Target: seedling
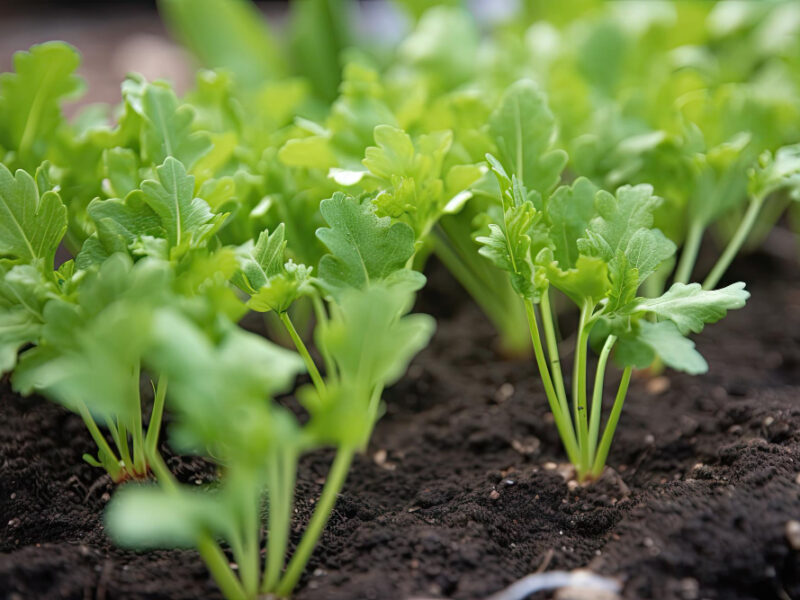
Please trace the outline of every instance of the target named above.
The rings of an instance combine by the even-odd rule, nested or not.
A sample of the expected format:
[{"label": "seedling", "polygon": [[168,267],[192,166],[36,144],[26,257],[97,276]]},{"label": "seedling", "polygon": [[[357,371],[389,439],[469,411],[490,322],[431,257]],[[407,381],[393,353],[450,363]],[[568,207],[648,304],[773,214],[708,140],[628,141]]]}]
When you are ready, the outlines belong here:
[{"label": "seedling", "polygon": [[[660,202],[648,185],[622,186],[614,196],[582,178],[554,190],[566,159],[560,152],[551,150],[552,130],[538,124],[552,122],[544,98],[532,83],[523,81],[510,86],[492,120],[503,153],[500,160],[488,154],[487,159],[497,179],[502,204],[487,236],[480,237],[481,253],[510,275],[511,281],[525,307],[536,360],[557,429],[579,480],[595,479],[602,473],[628,390],[632,369],[647,367],[658,354],[667,366],[695,374],[707,371],[707,364],[686,335],[701,332],[705,324],[719,321],[729,310],[742,307],[749,295],[740,282],[718,290],[703,290],[699,284],[675,284],[659,298],[640,298],[636,291],[675,250],[675,245],[653,226],[653,212]],[[563,292],[580,310],[574,355],[570,405],[563,376],[551,299],[551,286]],[[601,416],[605,373],[611,354],[624,368],[612,409],[601,432]],[[587,350],[591,335],[601,348],[589,404]],[[522,179],[532,182],[535,191],[528,191]]]},{"label": "seedling", "polygon": [[[276,347],[265,340],[228,325],[215,335],[216,343],[192,323],[170,311],[160,312],[156,319],[157,340],[148,360],[170,378],[170,392],[178,419],[172,442],[182,451],[199,452],[220,464],[223,474],[215,492],[199,494],[195,487],[179,485],[155,456],[154,461],[160,487],[126,488],[114,498],[107,517],[109,530],[118,542],[130,547],[196,546],[227,599],[250,600],[264,593],[287,597],[296,585],[330,515],[356,452],[365,448],[379,415],[383,388],[401,376],[412,356],[427,344],[434,325],[426,315],[406,315],[414,294],[425,278],[405,266],[414,253],[414,234],[409,226],[376,217],[372,205],[338,194],[322,203],[321,209],[329,226],[318,231],[319,238],[332,251],[321,259],[315,279],[308,268],[285,260],[284,228],[262,234],[256,244],[243,247],[240,252],[241,269],[235,281],[252,296],[248,303],[253,310],[277,311],[296,345],[300,355]],[[335,446],[336,455],[310,521],[290,560],[285,564],[291,522],[297,461],[303,453],[321,446]],[[316,346],[326,361],[324,377],[286,313],[290,305],[301,294],[312,295],[317,307]],[[311,418],[302,428],[289,411],[269,398],[290,388],[296,375],[304,366],[310,372],[313,384],[298,391],[298,397]],[[266,559],[261,567],[261,509],[267,504]],[[217,540],[224,539],[230,547],[239,570],[234,573]]]}]

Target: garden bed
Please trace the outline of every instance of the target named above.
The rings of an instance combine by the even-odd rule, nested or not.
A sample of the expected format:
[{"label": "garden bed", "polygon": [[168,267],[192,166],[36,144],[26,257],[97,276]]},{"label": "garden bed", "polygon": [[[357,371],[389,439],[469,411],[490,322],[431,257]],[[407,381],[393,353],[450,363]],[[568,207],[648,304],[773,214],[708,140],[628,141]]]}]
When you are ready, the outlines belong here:
[{"label": "garden bed", "polygon": [[[534,570],[586,567],[623,580],[625,598],[692,599],[800,598],[800,553],[793,550],[786,531],[800,504],[800,278],[795,265],[762,255],[742,260],[728,279],[749,281],[750,303],[698,337],[698,348],[707,357],[711,371],[701,379],[669,372],[655,379],[635,379],[608,462],[617,471],[591,487],[574,487],[560,473],[564,457],[533,362],[502,361],[492,350],[492,328],[443,271],[435,268],[418,308],[436,315],[439,327],[430,347],[419,355],[404,378],[385,394],[389,410],[377,427],[368,456],[358,457],[296,596],[299,600],[403,600],[415,596],[481,599]],[[109,480],[79,459],[92,443],[80,418],[51,403],[13,395],[4,381],[0,416],[0,589],[6,599],[211,599],[222,598],[195,551],[125,552],[112,546],[103,532],[101,512],[113,489]],[[332,455],[321,451],[301,463],[295,525],[299,531],[319,493]],[[182,481],[202,483],[214,480],[213,468],[202,462],[170,458],[169,465]]]}]

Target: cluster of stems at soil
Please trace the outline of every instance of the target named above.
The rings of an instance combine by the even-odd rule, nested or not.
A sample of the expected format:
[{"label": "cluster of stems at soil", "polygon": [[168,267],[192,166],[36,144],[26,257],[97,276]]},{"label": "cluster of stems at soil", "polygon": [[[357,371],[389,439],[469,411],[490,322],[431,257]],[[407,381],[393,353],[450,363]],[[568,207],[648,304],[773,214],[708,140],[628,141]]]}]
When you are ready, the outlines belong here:
[{"label": "cluster of stems at soil", "polygon": [[103,421],[110,433],[115,449],[110,445],[98,426],[96,419],[82,400],[78,404],[79,412],[98,449],[97,459],[86,452],[82,458],[91,465],[104,468],[115,483],[131,480],[141,480],[148,476],[151,466],[150,457],[156,455],[162,422],[167,388],[167,377],[160,377],[156,385],[153,406],[148,427],[144,428],[142,422],[142,412],[140,390],[140,367],[138,363],[132,370],[129,387],[130,391],[129,404],[132,409],[130,419],[124,419],[119,415],[107,416]]},{"label": "cluster of stems at soil", "polygon": [[598,478],[603,471],[627,392],[631,375],[631,366],[624,369],[612,410],[600,437],[604,378],[608,359],[617,339],[613,334],[607,338],[597,363],[590,406],[588,402],[587,382],[588,372],[587,358],[589,335],[603,310],[587,301],[581,308],[574,359],[572,383],[572,403],[570,407],[564,382],[559,354],[555,323],[548,290],[542,293],[538,314],[544,333],[544,345],[534,303],[528,298],[524,302],[536,361],[555,423],[570,461],[576,469],[576,476],[579,481],[586,481]]}]

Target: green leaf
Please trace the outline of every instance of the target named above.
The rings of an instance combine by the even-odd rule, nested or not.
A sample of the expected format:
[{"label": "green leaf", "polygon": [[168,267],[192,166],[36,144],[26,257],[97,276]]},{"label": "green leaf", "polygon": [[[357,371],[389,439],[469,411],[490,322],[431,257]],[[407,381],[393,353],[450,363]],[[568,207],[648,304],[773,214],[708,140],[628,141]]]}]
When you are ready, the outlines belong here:
[{"label": "green leaf", "polygon": [[636,297],[636,293],[639,287],[640,277],[638,269],[634,266],[630,265],[627,257],[624,253],[619,252],[615,260],[610,263],[609,279],[611,286],[609,292],[608,299],[607,312],[612,313],[621,310],[628,306]]},{"label": "green leaf", "polygon": [[194,177],[187,175],[185,167],[177,160],[169,156],[163,164],[156,169],[158,180],[145,180],[141,186],[145,202],[158,216],[166,232],[166,238],[171,248],[179,248],[201,244],[211,236],[221,224],[219,217],[212,214],[207,203],[201,199],[193,197]]},{"label": "green leaf", "polygon": [[708,365],[703,357],[695,348],[694,342],[682,335],[674,323],[670,321],[665,321],[654,323],[643,320],[640,324],[638,339],[650,346],[666,365],[676,370],[685,372],[693,375],[707,372]]},{"label": "green leaf", "polygon": [[164,82],[148,83],[142,79],[137,79],[130,77],[123,86],[123,94],[127,102],[142,118],[141,133],[141,146],[142,158],[145,162],[157,165],[163,163],[168,157],[172,157],[183,163],[187,168],[191,168],[199,158],[206,154],[211,148],[211,140],[205,132],[193,131],[194,109],[186,104],[181,105],[172,89]]},{"label": "green leaf", "polygon": [[548,248],[537,259],[537,263],[546,265],[546,277],[549,282],[568,296],[580,307],[587,301],[595,304],[607,295],[609,288],[608,268],[605,262],[595,257],[579,256],[574,267],[563,271],[553,260],[547,260],[551,255]]},{"label": "green leaf", "polygon": [[478,252],[490,260],[499,268],[509,273],[512,286],[515,292],[524,298],[528,298],[537,301],[542,290],[546,288],[543,270],[534,267],[532,252],[534,251],[533,237],[537,238],[536,251],[541,250],[541,237],[536,227],[541,223],[542,213],[536,210],[532,198],[515,174],[510,179],[502,166],[492,155],[487,155],[487,159],[499,183],[503,208],[502,224],[489,223],[490,236],[477,236],[475,241],[482,245]]},{"label": "green leaf", "polygon": [[285,226],[282,222],[271,235],[267,229],[260,234],[254,247],[251,242],[239,250],[240,271],[244,279],[245,291],[253,293],[266,284],[269,279],[281,273],[285,259],[285,251],[287,243],[284,237]]},{"label": "green leaf", "polygon": [[45,270],[52,270],[55,252],[66,230],[67,224],[67,212],[57,193],[48,191],[40,196],[33,178],[26,171],[18,170],[14,177],[4,165],[0,164],[0,255],[29,263],[40,263]]},{"label": "green leaf", "polygon": [[376,284],[366,289],[347,289],[342,292],[338,305],[326,327],[317,329],[317,345],[333,357],[337,368],[338,378],[325,396],[319,396],[316,391],[307,390],[301,399],[311,415],[310,431],[322,441],[357,446],[365,443],[377,415],[369,410],[374,389],[388,386],[402,376],[413,356],[426,346],[434,330],[435,322],[430,316],[418,314],[403,316],[413,302],[413,295],[407,290]]},{"label": "green leaf", "polygon": [[31,169],[35,168],[48,151],[48,145],[63,122],[60,105],[63,100],[76,97],[84,88],[83,80],[74,74],[81,60],[78,52],[71,46],[62,42],[50,42],[32,46],[28,52],[17,52],[14,56],[15,73],[0,74],[0,146],[17,151],[22,166]]},{"label": "green leaf", "polygon": [[540,291],[534,281],[534,268],[530,256],[531,239],[528,234],[537,215],[532,203],[524,203],[506,210],[504,228],[497,224],[489,224],[490,235],[476,238],[481,247],[478,252],[488,259],[499,268],[509,273],[512,286],[517,294],[525,298],[537,298]]},{"label": "green leaf", "polygon": [[297,374],[304,370],[302,359],[295,353],[276,346],[262,337],[244,331],[228,323],[223,323],[215,341],[207,333],[176,311],[167,309],[156,312],[154,343],[148,356],[148,363],[169,378],[173,407],[181,416],[173,438],[183,450],[196,452],[208,449],[218,458],[241,464],[262,465],[269,448],[282,442],[277,436],[276,428],[283,430],[288,426],[278,416],[268,401],[271,395],[288,391],[293,385]]},{"label": "green leaf", "polygon": [[110,190],[115,197],[123,198],[132,191],[138,188],[140,180],[138,174],[138,160],[135,152],[128,148],[118,148],[107,149],[103,156],[103,160],[105,167],[105,172],[110,185]]},{"label": "green leaf", "polygon": [[76,259],[77,267],[84,269],[96,264],[100,264],[115,252],[128,253],[139,239],[165,235],[159,216],[148,206],[142,193],[137,190],[128,195],[124,200],[114,198],[106,200],[95,199],[89,204],[87,211],[97,230],[95,235],[86,241]]},{"label": "green leaf", "polygon": [[191,548],[196,546],[199,534],[203,532],[217,536],[231,534],[235,529],[231,507],[225,506],[218,495],[206,491],[181,488],[175,491],[168,491],[153,485],[139,486],[127,486],[116,493],[107,508],[104,518],[106,528],[113,540],[123,547],[141,550],[159,548]]},{"label": "green leaf", "polygon": [[790,146],[785,146],[778,149],[774,156],[769,151],[765,151],[759,158],[757,167],[749,172],[749,191],[751,195],[763,198],[782,188],[788,188],[792,197],[796,200],[800,200],[800,143]]},{"label": "green leaf", "polygon": [[588,179],[580,177],[570,186],[560,186],[547,201],[545,208],[546,216],[550,224],[550,235],[553,241],[553,252],[554,258],[562,269],[567,269],[575,266],[578,256],[577,240],[583,236],[591,220],[595,215],[595,196],[598,188]]},{"label": "green leaf", "polygon": [[424,282],[424,276],[404,268],[414,253],[414,231],[404,223],[392,223],[388,217],[378,218],[369,203],[361,204],[353,198],[338,192],[320,204],[321,213],[329,227],[317,229],[316,235],[331,251],[320,260],[318,272],[321,285],[330,293],[349,287],[362,289],[380,281],[397,281],[398,277],[404,282],[418,289]]},{"label": "green leaf", "polygon": [[285,262],[285,253],[284,226],[282,222],[271,235],[267,230],[261,233],[255,246],[250,243],[241,248],[238,254],[240,269],[234,281],[239,287],[252,296],[247,304],[251,309],[261,312],[273,310],[280,313],[285,312],[294,301],[305,289],[310,279],[311,269],[302,264],[298,265],[291,261]]},{"label": "green leaf", "polygon": [[602,190],[596,193],[595,204],[598,215],[591,220],[583,238],[577,239],[577,249],[583,254],[600,258],[608,264],[611,286],[607,308],[609,312],[619,310],[634,299],[636,289],[657,269],[660,264],[674,254],[676,247],[660,230],[650,228],[653,222],[653,212],[661,200],[652,194],[652,187],[648,185],[622,186],[614,196]]},{"label": "green leaf", "polygon": [[538,192],[543,195],[548,193],[557,185],[568,157],[564,151],[551,149],[556,135],[555,119],[547,105],[545,96],[531,80],[520,80],[508,88],[501,98],[499,106],[491,115],[489,127],[500,153],[500,161],[508,172],[518,176],[527,188]]},{"label": "green leaf", "polygon": [[674,322],[681,334],[685,335],[690,332],[699,333],[707,323],[713,323],[723,318],[727,311],[743,307],[750,295],[746,290],[744,282],[738,282],[717,290],[703,290],[699,283],[686,284],[674,283],[670,289],[658,298],[640,299],[633,309],[634,312],[644,311]]},{"label": "green leaf", "polygon": [[97,416],[112,416],[124,422],[135,417],[141,410],[140,404],[138,368],[151,331],[150,325],[154,307],[165,303],[170,290],[170,272],[164,263],[153,261],[141,261],[134,266],[127,255],[116,254],[104,262],[100,269],[83,274],[77,292],[77,303],[63,297],[55,297],[45,304],[43,314],[44,325],[38,347],[23,354],[23,359],[33,352],[30,362],[25,360],[22,379],[15,379],[15,385],[24,389],[36,388],[76,412],[84,405]]},{"label": "green leaf", "polygon": [[653,194],[653,187],[644,184],[635,186],[624,185],[618,189],[615,196],[602,190],[597,193],[595,203],[598,216],[592,219],[586,232],[586,236],[578,240],[578,247],[581,253],[602,258],[608,262],[614,259],[618,251],[626,251],[629,241],[641,229],[649,229],[653,223],[653,212],[662,200]]}]

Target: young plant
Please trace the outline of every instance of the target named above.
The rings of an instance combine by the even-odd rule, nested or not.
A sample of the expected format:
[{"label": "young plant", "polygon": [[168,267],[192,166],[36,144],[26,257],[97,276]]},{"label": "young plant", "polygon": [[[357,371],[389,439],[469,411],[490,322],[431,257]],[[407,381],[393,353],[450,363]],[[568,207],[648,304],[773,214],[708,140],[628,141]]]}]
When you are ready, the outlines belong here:
[{"label": "young plant", "polygon": [[[648,185],[622,186],[615,195],[598,189],[584,177],[547,195],[546,189],[557,182],[562,161],[536,150],[538,115],[548,109],[534,85],[522,82],[509,89],[495,118],[504,120],[503,147],[508,149],[504,157],[512,172],[491,155],[486,156],[498,181],[502,206],[488,236],[480,237],[481,253],[510,275],[511,282],[525,307],[536,360],[558,431],[579,480],[594,479],[602,473],[628,389],[632,368],[647,367],[657,354],[670,367],[692,373],[703,373],[708,366],[686,335],[700,332],[706,323],[718,322],[729,310],[742,307],[749,295],[741,282],[716,291],[702,290],[699,284],[675,284],[659,298],[637,297],[638,289],[675,250],[675,245],[653,226],[653,212],[660,202]],[[570,403],[560,361],[556,324],[550,303],[550,286],[562,291],[579,309]],[[612,410],[601,432],[601,416],[605,373],[611,353],[624,369]],[[592,333],[601,347],[589,404],[587,352]],[[546,193],[528,191],[521,178],[529,180]],[[523,116],[522,106],[534,109]]]},{"label": "young plant", "polygon": [[[129,547],[196,546],[227,599],[251,600],[265,594],[288,597],[298,582],[329,517],[355,454],[366,446],[379,414],[383,389],[401,376],[412,356],[427,344],[434,325],[427,315],[406,315],[424,278],[404,266],[413,254],[413,231],[407,226],[376,217],[370,205],[338,194],[323,203],[322,211],[329,225],[317,233],[331,251],[320,261],[317,278],[310,278],[311,270],[284,259],[285,243],[281,226],[240,251],[241,270],[234,280],[252,296],[248,303],[252,309],[277,311],[301,354],[297,355],[227,324],[212,340],[191,323],[169,311],[157,315],[158,340],[148,359],[168,376],[177,422],[172,441],[180,450],[201,453],[219,463],[223,477],[213,493],[199,494],[194,486],[179,486],[155,457],[159,487],[128,488],[117,494],[106,515],[109,531],[118,542]],[[292,556],[286,563],[298,457],[320,446],[334,446],[337,453],[311,518]],[[317,313],[316,343],[326,365],[324,378],[286,313],[290,303],[300,294],[313,295]],[[302,427],[288,410],[269,399],[277,392],[286,391],[305,363],[314,384],[299,390],[298,397],[311,419]],[[266,503],[266,558],[261,566],[261,512]],[[234,573],[219,543],[220,538],[228,544],[239,570]]]},{"label": "young plant", "polygon": [[[155,296],[164,282],[164,270],[146,265],[133,274],[130,262],[120,255],[109,261],[97,272],[76,274],[74,262],[69,261],[56,271],[53,266],[55,252],[67,229],[67,212],[57,193],[47,188],[46,165],[38,170],[36,180],[21,169],[14,176],[0,164],[0,275],[0,372],[14,371],[14,388],[24,393],[36,390],[46,391],[82,417],[98,447],[98,456],[83,455],[87,462],[104,468],[115,481],[146,475],[145,444],[156,445],[163,404],[163,389],[159,389],[149,429],[143,433],[139,400],[139,335],[134,335],[146,319],[146,304],[136,300]],[[134,310],[140,322],[122,336],[118,327],[119,315]],[[112,449],[98,428],[97,420],[107,425],[117,449]],[[98,351],[108,344],[111,351]],[[19,356],[19,351],[32,345]]]},{"label": "young plant", "polygon": [[[87,211],[96,231],[84,243],[75,261],[69,260],[54,271],[54,255],[67,230],[67,211],[50,177],[51,167],[45,162],[34,177],[19,169],[14,176],[0,164],[0,212],[3,216],[0,228],[0,323],[0,372],[13,371],[12,384],[21,393],[41,392],[81,415],[98,447],[98,455],[84,454],[88,463],[103,467],[115,481],[148,476],[148,449],[155,452],[165,403],[166,378],[156,376],[154,405],[149,424],[144,429],[140,394],[141,352],[149,330],[151,312],[163,303],[176,302],[191,312],[198,292],[215,301],[212,310],[233,316],[241,315],[241,303],[222,286],[237,268],[232,250],[207,248],[226,215],[214,215],[204,201],[193,196],[194,180],[179,161],[168,156],[149,179],[122,199],[94,200]],[[109,444],[99,426],[109,429],[113,443]],[[133,266],[133,258],[146,258]]]}]

